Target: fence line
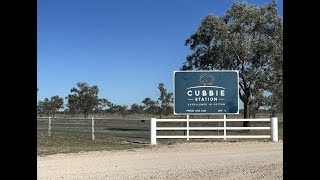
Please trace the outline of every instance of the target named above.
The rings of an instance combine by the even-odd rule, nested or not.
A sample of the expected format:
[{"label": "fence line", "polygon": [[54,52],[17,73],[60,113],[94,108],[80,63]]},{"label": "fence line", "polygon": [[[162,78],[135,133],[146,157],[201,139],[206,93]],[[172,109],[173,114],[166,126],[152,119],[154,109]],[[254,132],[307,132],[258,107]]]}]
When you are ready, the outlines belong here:
[{"label": "fence line", "polygon": [[[98,129],[113,130],[130,130],[145,131],[149,131],[149,127],[127,126],[108,126],[98,125],[94,123],[97,122],[101,122],[105,121],[110,122],[118,122],[123,123],[121,122],[130,123],[145,123],[151,120],[141,119],[131,119],[133,120],[128,119],[106,118],[95,118],[93,117],[89,119],[90,118],[62,118],[42,117],[37,117],[37,120],[48,120],[48,125],[47,129],[42,128],[37,130],[43,131],[47,131],[48,132],[48,136],[52,136],[52,132],[74,133],[75,134],[91,134],[92,141],[93,140],[95,140],[95,136],[96,134],[107,135],[118,137],[123,137],[144,138],[149,138],[149,135],[129,134],[120,133],[102,132],[97,132],[95,131],[98,127]],[[90,131],[83,131],[67,130],[51,129],[54,127],[87,127],[91,129]],[[77,123],[73,124],[61,123],[52,123],[57,120],[61,120],[72,121],[76,120],[79,121],[83,120],[84,121],[89,121],[85,123],[87,124],[81,124]],[[42,124],[37,124],[40,125],[44,125]]]},{"label": "fence line", "polygon": [[[42,128],[37,130],[42,131],[48,131],[48,136],[52,136],[52,132],[76,133],[77,134],[91,134],[92,140],[95,140],[95,135],[97,134],[114,136],[119,137],[146,138],[150,138],[150,144],[155,144],[158,142],[155,140],[162,138],[186,138],[187,140],[191,139],[200,138],[222,138],[225,140],[228,138],[267,138],[273,141],[278,141],[278,118],[276,117],[256,119],[226,119],[226,115],[223,119],[189,119],[187,115],[187,119],[161,119],[151,118],[151,120],[143,119],[133,119],[131,120],[127,119],[105,118],[63,118],[41,117],[37,117],[37,120],[48,120],[48,129]],[[227,122],[244,122],[242,121],[270,122],[270,126],[266,127],[227,127]],[[240,130],[270,130],[271,134],[269,135],[227,135],[227,131]],[[108,126],[96,123],[105,121],[111,122],[140,123],[145,123],[150,121],[149,127],[129,126]],[[134,134],[129,134],[109,132],[98,132],[95,130],[103,128],[105,130],[121,130],[150,131],[150,135]],[[185,127],[157,127],[157,122],[186,122]],[[190,122],[219,122],[219,127],[195,127],[190,126]],[[209,131],[214,130],[218,130],[218,135],[190,135],[190,131],[202,131],[204,130]],[[92,129],[89,131],[83,131],[61,130],[51,127],[86,127]],[[179,135],[157,135],[157,131],[187,131],[183,136]],[[86,124],[81,124],[78,122],[73,123],[75,124],[59,123],[52,123],[56,120],[63,120],[70,121],[76,120],[80,121],[81,120],[87,121]],[[223,130],[223,135],[219,135],[219,130]],[[223,127],[220,127],[220,122],[223,122]]]},{"label": "fence line", "polygon": [[[151,118],[150,127],[150,144],[157,144],[157,139],[162,138],[185,138],[188,140],[191,138],[222,138],[225,140],[228,138],[271,138],[272,141],[278,141],[278,118],[276,117],[269,118],[253,119],[226,119],[226,116],[224,116],[224,119],[169,119],[161,119]],[[241,121],[248,121],[267,122],[271,122],[271,127],[227,127],[226,122],[239,122]],[[227,135],[227,130],[271,130],[271,135]],[[190,135],[189,132],[191,130],[224,130],[224,136],[218,135],[219,136],[207,135]],[[221,127],[190,127],[189,122],[219,122],[223,121],[225,126]],[[186,127],[157,127],[157,122],[186,122]],[[187,131],[186,135],[181,136],[173,135],[157,135],[157,131],[168,131],[168,130],[172,131],[177,130],[185,130]]]}]

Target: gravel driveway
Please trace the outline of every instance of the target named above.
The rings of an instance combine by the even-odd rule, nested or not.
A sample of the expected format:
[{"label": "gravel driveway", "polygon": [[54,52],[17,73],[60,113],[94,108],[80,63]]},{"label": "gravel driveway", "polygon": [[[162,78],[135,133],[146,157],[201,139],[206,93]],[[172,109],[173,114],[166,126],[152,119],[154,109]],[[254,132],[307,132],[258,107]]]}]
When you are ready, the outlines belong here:
[{"label": "gravel driveway", "polygon": [[264,179],[274,180],[283,179],[283,142],[245,142],[207,142],[203,143],[196,142],[180,143],[172,145],[157,145],[150,148],[120,151],[111,151],[89,152],[70,154],[58,154],[41,157],[37,156],[37,175],[39,180],[50,179],[86,180],[91,179],[103,180],[108,179],[134,179],[138,180],[145,179],[223,179],[234,180],[243,179],[249,180]]}]

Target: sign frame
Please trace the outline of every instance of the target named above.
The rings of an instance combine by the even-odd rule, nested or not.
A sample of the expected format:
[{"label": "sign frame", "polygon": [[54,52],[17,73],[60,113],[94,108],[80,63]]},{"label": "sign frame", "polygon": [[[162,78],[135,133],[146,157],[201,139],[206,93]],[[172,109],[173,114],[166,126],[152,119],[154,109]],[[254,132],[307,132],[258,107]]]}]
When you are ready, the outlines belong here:
[{"label": "sign frame", "polygon": [[[174,71],[173,74],[173,98],[174,102],[173,109],[173,114],[176,115],[230,115],[239,114],[239,104],[240,106],[239,97],[239,70],[194,70],[190,71]],[[235,113],[228,113],[224,112],[218,113],[220,112],[215,113],[213,112],[209,113],[205,112],[197,112],[187,113],[189,112],[183,113],[176,113],[176,109],[175,111],[176,105],[176,96],[175,83],[176,79],[175,78],[175,73],[178,73],[176,72],[186,73],[190,73],[194,72],[199,73],[203,73],[220,72],[236,72],[237,74],[237,91],[238,89],[237,98],[237,112]]]}]

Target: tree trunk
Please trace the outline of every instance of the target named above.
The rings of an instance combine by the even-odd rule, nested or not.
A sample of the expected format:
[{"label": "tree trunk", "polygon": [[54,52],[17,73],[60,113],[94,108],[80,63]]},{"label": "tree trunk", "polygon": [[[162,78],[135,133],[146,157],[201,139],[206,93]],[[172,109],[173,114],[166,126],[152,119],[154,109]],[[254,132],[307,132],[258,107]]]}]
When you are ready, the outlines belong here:
[{"label": "tree trunk", "polygon": [[[248,101],[247,101],[245,102],[244,103],[244,119],[247,119],[249,117],[248,114]],[[243,123],[243,127],[250,127],[250,122],[248,121],[244,121]]]},{"label": "tree trunk", "polygon": [[163,110],[163,106],[161,105],[160,115],[160,119],[162,119]]},{"label": "tree trunk", "polygon": [[253,119],[257,118],[256,117],[256,113],[258,112],[259,108],[260,107],[255,107],[253,113]]}]

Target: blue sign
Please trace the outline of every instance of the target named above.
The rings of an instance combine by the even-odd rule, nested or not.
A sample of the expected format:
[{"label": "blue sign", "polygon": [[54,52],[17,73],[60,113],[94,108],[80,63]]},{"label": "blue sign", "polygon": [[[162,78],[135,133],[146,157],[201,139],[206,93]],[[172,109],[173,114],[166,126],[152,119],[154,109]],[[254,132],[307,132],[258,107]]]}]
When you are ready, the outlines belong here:
[{"label": "blue sign", "polygon": [[194,114],[239,114],[239,78],[238,71],[232,70],[226,70],[222,71],[174,71],[174,114],[187,114],[185,115]]}]

